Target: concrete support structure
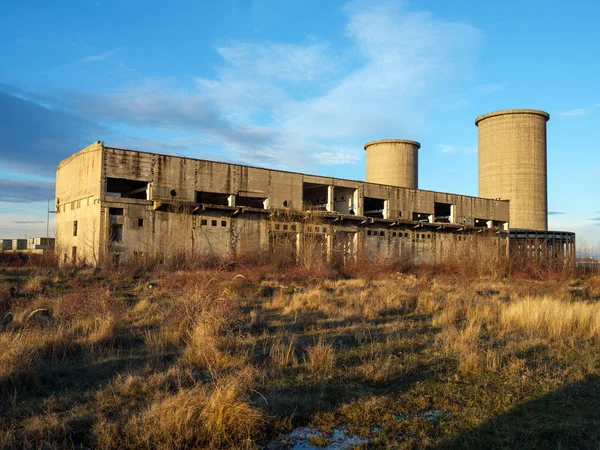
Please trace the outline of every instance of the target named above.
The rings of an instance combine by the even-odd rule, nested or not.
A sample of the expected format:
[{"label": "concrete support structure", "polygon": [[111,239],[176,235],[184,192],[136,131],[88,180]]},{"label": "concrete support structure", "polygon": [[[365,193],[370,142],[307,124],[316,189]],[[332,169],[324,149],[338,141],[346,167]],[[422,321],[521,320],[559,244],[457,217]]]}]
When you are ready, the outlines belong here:
[{"label": "concrete support structure", "polygon": [[549,114],[543,111],[523,109],[514,109],[494,112],[480,116],[474,121],[478,128],[479,184],[479,196],[485,198],[496,198],[510,201],[510,213],[509,228],[547,231],[547,200],[546,123],[549,119]]},{"label": "concrete support structure", "polygon": [[420,143],[408,140],[387,139],[369,142],[363,146],[366,152],[366,181],[370,183],[375,183],[414,189],[418,189],[418,150],[420,147]]},{"label": "concrete support structure", "polygon": [[270,252],[274,257],[347,260],[358,257],[372,259],[408,258],[423,261],[449,256],[462,246],[472,245],[472,239],[482,236],[480,220],[493,225],[490,235],[505,229],[509,215],[509,203],[503,201],[297,173],[106,147],[102,142],[97,142],[61,162],[57,168],[56,199],[56,225],[57,247],[61,262],[85,261],[93,265],[107,258],[122,261],[144,255],[163,256],[187,254],[195,258],[240,256]]}]

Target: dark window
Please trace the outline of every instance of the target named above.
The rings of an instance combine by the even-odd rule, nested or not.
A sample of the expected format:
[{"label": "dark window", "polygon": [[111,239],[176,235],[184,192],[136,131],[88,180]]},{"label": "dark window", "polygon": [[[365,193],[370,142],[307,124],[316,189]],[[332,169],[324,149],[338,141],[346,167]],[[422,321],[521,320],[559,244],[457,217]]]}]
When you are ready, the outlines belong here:
[{"label": "dark window", "polygon": [[283,230],[288,230],[288,225],[286,224],[283,225]]},{"label": "dark window", "polygon": [[122,237],[123,225],[121,224],[112,224],[110,228],[110,241],[113,242],[122,242]]},{"label": "dark window", "polygon": [[207,219],[201,219],[201,226],[206,226],[207,224]]},{"label": "dark window", "polygon": [[413,219],[411,220],[418,222],[429,222],[429,214],[425,213],[417,212],[413,212]]},{"label": "dark window", "polygon": [[419,239],[419,235],[417,232],[416,237],[416,239]]},{"label": "dark window", "polygon": [[308,226],[307,229],[308,232],[311,232],[312,231],[312,227],[310,226]]},{"label": "dark window", "polygon": [[144,181],[131,180],[118,178],[106,178],[106,192],[108,196],[126,198],[147,199],[148,182]]},{"label": "dark window", "polygon": [[227,225],[227,221],[223,220],[221,222],[221,226],[224,227],[228,226]]},{"label": "dark window", "polygon": [[142,218],[138,218],[138,227],[143,227],[144,225],[144,219]]},{"label": "dark window", "polygon": [[404,237],[408,237],[408,233],[406,231],[404,234]]},{"label": "dark window", "polygon": [[384,214],[385,200],[383,199],[372,198],[368,197],[364,197],[364,210],[363,215],[369,217],[380,218],[384,218]]},{"label": "dark window", "polygon": [[291,225],[291,229],[292,231],[296,231],[297,230],[297,226],[295,225]]},{"label": "dark window", "polygon": [[227,206],[229,205],[229,194],[223,193],[217,193],[201,191],[196,191],[196,202],[199,203]]},{"label": "dark window", "polygon": [[268,199],[265,197],[258,197],[240,196],[236,196],[236,206],[248,207],[253,208],[261,209],[265,209],[265,203]]},{"label": "dark window", "polygon": [[385,237],[385,232],[384,231],[380,231],[379,235],[383,237],[384,235]]},{"label": "dark window", "polygon": [[177,196],[177,191],[174,189],[173,188],[170,192],[170,195],[173,197]]},{"label": "dark window", "polygon": [[77,235],[78,227],[78,223],[79,222],[75,221],[73,223],[73,236],[76,237]]},{"label": "dark window", "polygon": [[286,200],[284,200],[283,205],[285,207],[289,206],[288,205],[288,201]]},{"label": "dark window", "polygon": [[452,204],[440,203],[434,202],[434,221],[437,222],[446,222],[446,223],[450,222],[452,208]]},{"label": "dark window", "polygon": [[124,212],[123,208],[109,208],[109,215],[123,216],[123,210]]},{"label": "dark window", "polygon": [[279,224],[275,224],[275,230],[279,230],[280,229],[280,225]]},{"label": "dark window", "polygon": [[369,235],[371,235],[371,230],[367,230],[367,235],[371,236]]},{"label": "dark window", "polygon": [[394,231],[392,234],[393,237],[396,237],[397,235],[398,234]]},{"label": "dark window", "polygon": [[217,220],[212,220],[211,222],[211,226],[217,226]]},{"label": "dark window", "polygon": [[430,233],[429,235],[428,233],[427,238],[430,239],[431,237]]},{"label": "dark window", "polygon": [[77,248],[78,247],[74,246],[72,248],[72,262],[75,263],[76,263],[77,259]]}]

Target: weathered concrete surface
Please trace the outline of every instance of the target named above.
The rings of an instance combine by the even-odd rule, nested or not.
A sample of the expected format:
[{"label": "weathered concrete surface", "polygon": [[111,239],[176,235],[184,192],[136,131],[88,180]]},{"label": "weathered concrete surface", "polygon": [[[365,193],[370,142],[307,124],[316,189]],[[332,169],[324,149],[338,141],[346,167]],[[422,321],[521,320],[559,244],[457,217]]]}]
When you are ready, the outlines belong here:
[{"label": "weathered concrete surface", "polygon": [[408,140],[389,139],[369,142],[363,146],[366,152],[366,182],[416,189],[418,188],[418,150],[420,147],[420,143]]},{"label": "weathered concrete surface", "polygon": [[98,142],[60,162],[57,171],[57,250],[63,262],[77,260],[95,264],[105,258],[131,259],[147,255],[169,257],[183,254],[195,258],[268,255],[309,260],[317,256],[347,261],[356,258],[375,260],[405,259],[431,261],[482,250],[485,246],[492,245],[491,256],[507,250],[506,238],[498,235],[507,230],[510,202],[319,176],[112,148]]},{"label": "weathered concrete surface", "polygon": [[482,115],[476,119],[475,123],[478,127],[479,183],[479,196],[485,198],[497,198],[510,200],[510,227],[537,230],[547,230],[547,179],[546,156],[546,123],[549,119],[549,113],[535,110],[505,110]]}]

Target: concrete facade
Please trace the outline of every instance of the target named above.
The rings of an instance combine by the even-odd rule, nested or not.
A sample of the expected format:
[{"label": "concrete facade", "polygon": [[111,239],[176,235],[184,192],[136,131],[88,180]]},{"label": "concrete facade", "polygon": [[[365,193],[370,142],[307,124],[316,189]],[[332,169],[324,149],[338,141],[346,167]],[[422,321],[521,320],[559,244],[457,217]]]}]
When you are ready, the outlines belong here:
[{"label": "concrete facade", "polygon": [[366,182],[149,153],[109,147],[98,141],[64,160],[57,167],[56,198],[56,246],[61,262],[84,261],[93,265],[105,260],[128,260],[147,256],[167,258],[183,255],[193,258],[228,258],[248,255],[311,261],[319,258],[344,262],[357,259],[384,260],[440,261],[457,255],[493,257],[502,254],[563,260],[575,257],[575,237],[573,233],[547,231],[546,160],[546,113],[534,110],[509,110],[482,115],[476,121],[479,131],[479,198],[418,189],[418,142],[402,140],[373,141],[366,144]]},{"label": "concrete facade", "polygon": [[510,201],[510,228],[539,230],[543,231],[547,230],[547,199],[546,124],[550,115],[543,111],[523,109],[499,111],[483,115],[477,118],[475,122],[478,128],[479,186],[478,196],[486,198],[497,198]]},{"label": "concrete facade", "polygon": [[366,181],[370,183],[375,183],[414,189],[418,189],[418,149],[421,147],[419,142],[407,140],[388,139],[375,141],[365,144],[364,148],[366,152]]},{"label": "concrete facade", "polygon": [[312,250],[330,259],[334,257],[350,258],[363,257],[385,259],[406,257],[431,260],[454,254],[458,248],[485,234],[491,235],[493,240],[501,240],[497,233],[508,229],[509,203],[503,201],[311,175],[106,147],[102,142],[97,142],[61,162],[57,168],[56,215],[57,250],[62,262],[83,261],[94,264],[107,257],[123,260],[149,255],[191,255],[195,257],[227,257],[273,251],[282,247],[298,258]]}]

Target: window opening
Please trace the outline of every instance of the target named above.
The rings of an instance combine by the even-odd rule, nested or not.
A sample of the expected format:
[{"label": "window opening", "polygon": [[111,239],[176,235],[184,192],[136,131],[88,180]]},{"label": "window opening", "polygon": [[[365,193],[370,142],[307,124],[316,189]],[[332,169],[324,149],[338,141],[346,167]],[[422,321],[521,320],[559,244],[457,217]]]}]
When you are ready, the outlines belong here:
[{"label": "window opening", "polygon": [[146,181],[132,180],[120,178],[114,178],[108,177],[106,180],[106,194],[111,197],[130,198],[141,199],[148,200],[148,187],[149,183]]},{"label": "window opening", "polygon": [[303,183],[303,204],[304,210],[326,211],[328,202],[328,185],[313,183]]},{"label": "window opening", "polygon": [[452,222],[452,213],[453,205],[451,204],[434,202],[434,222],[448,223]]},{"label": "window opening", "polygon": [[195,191],[195,199],[196,203],[212,204],[213,205],[229,206],[229,194],[224,193],[220,193],[201,191]]},{"label": "window opening", "polygon": [[386,200],[376,198],[364,197],[364,210],[363,215],[367,217],[380,218],[384,218]]}]

